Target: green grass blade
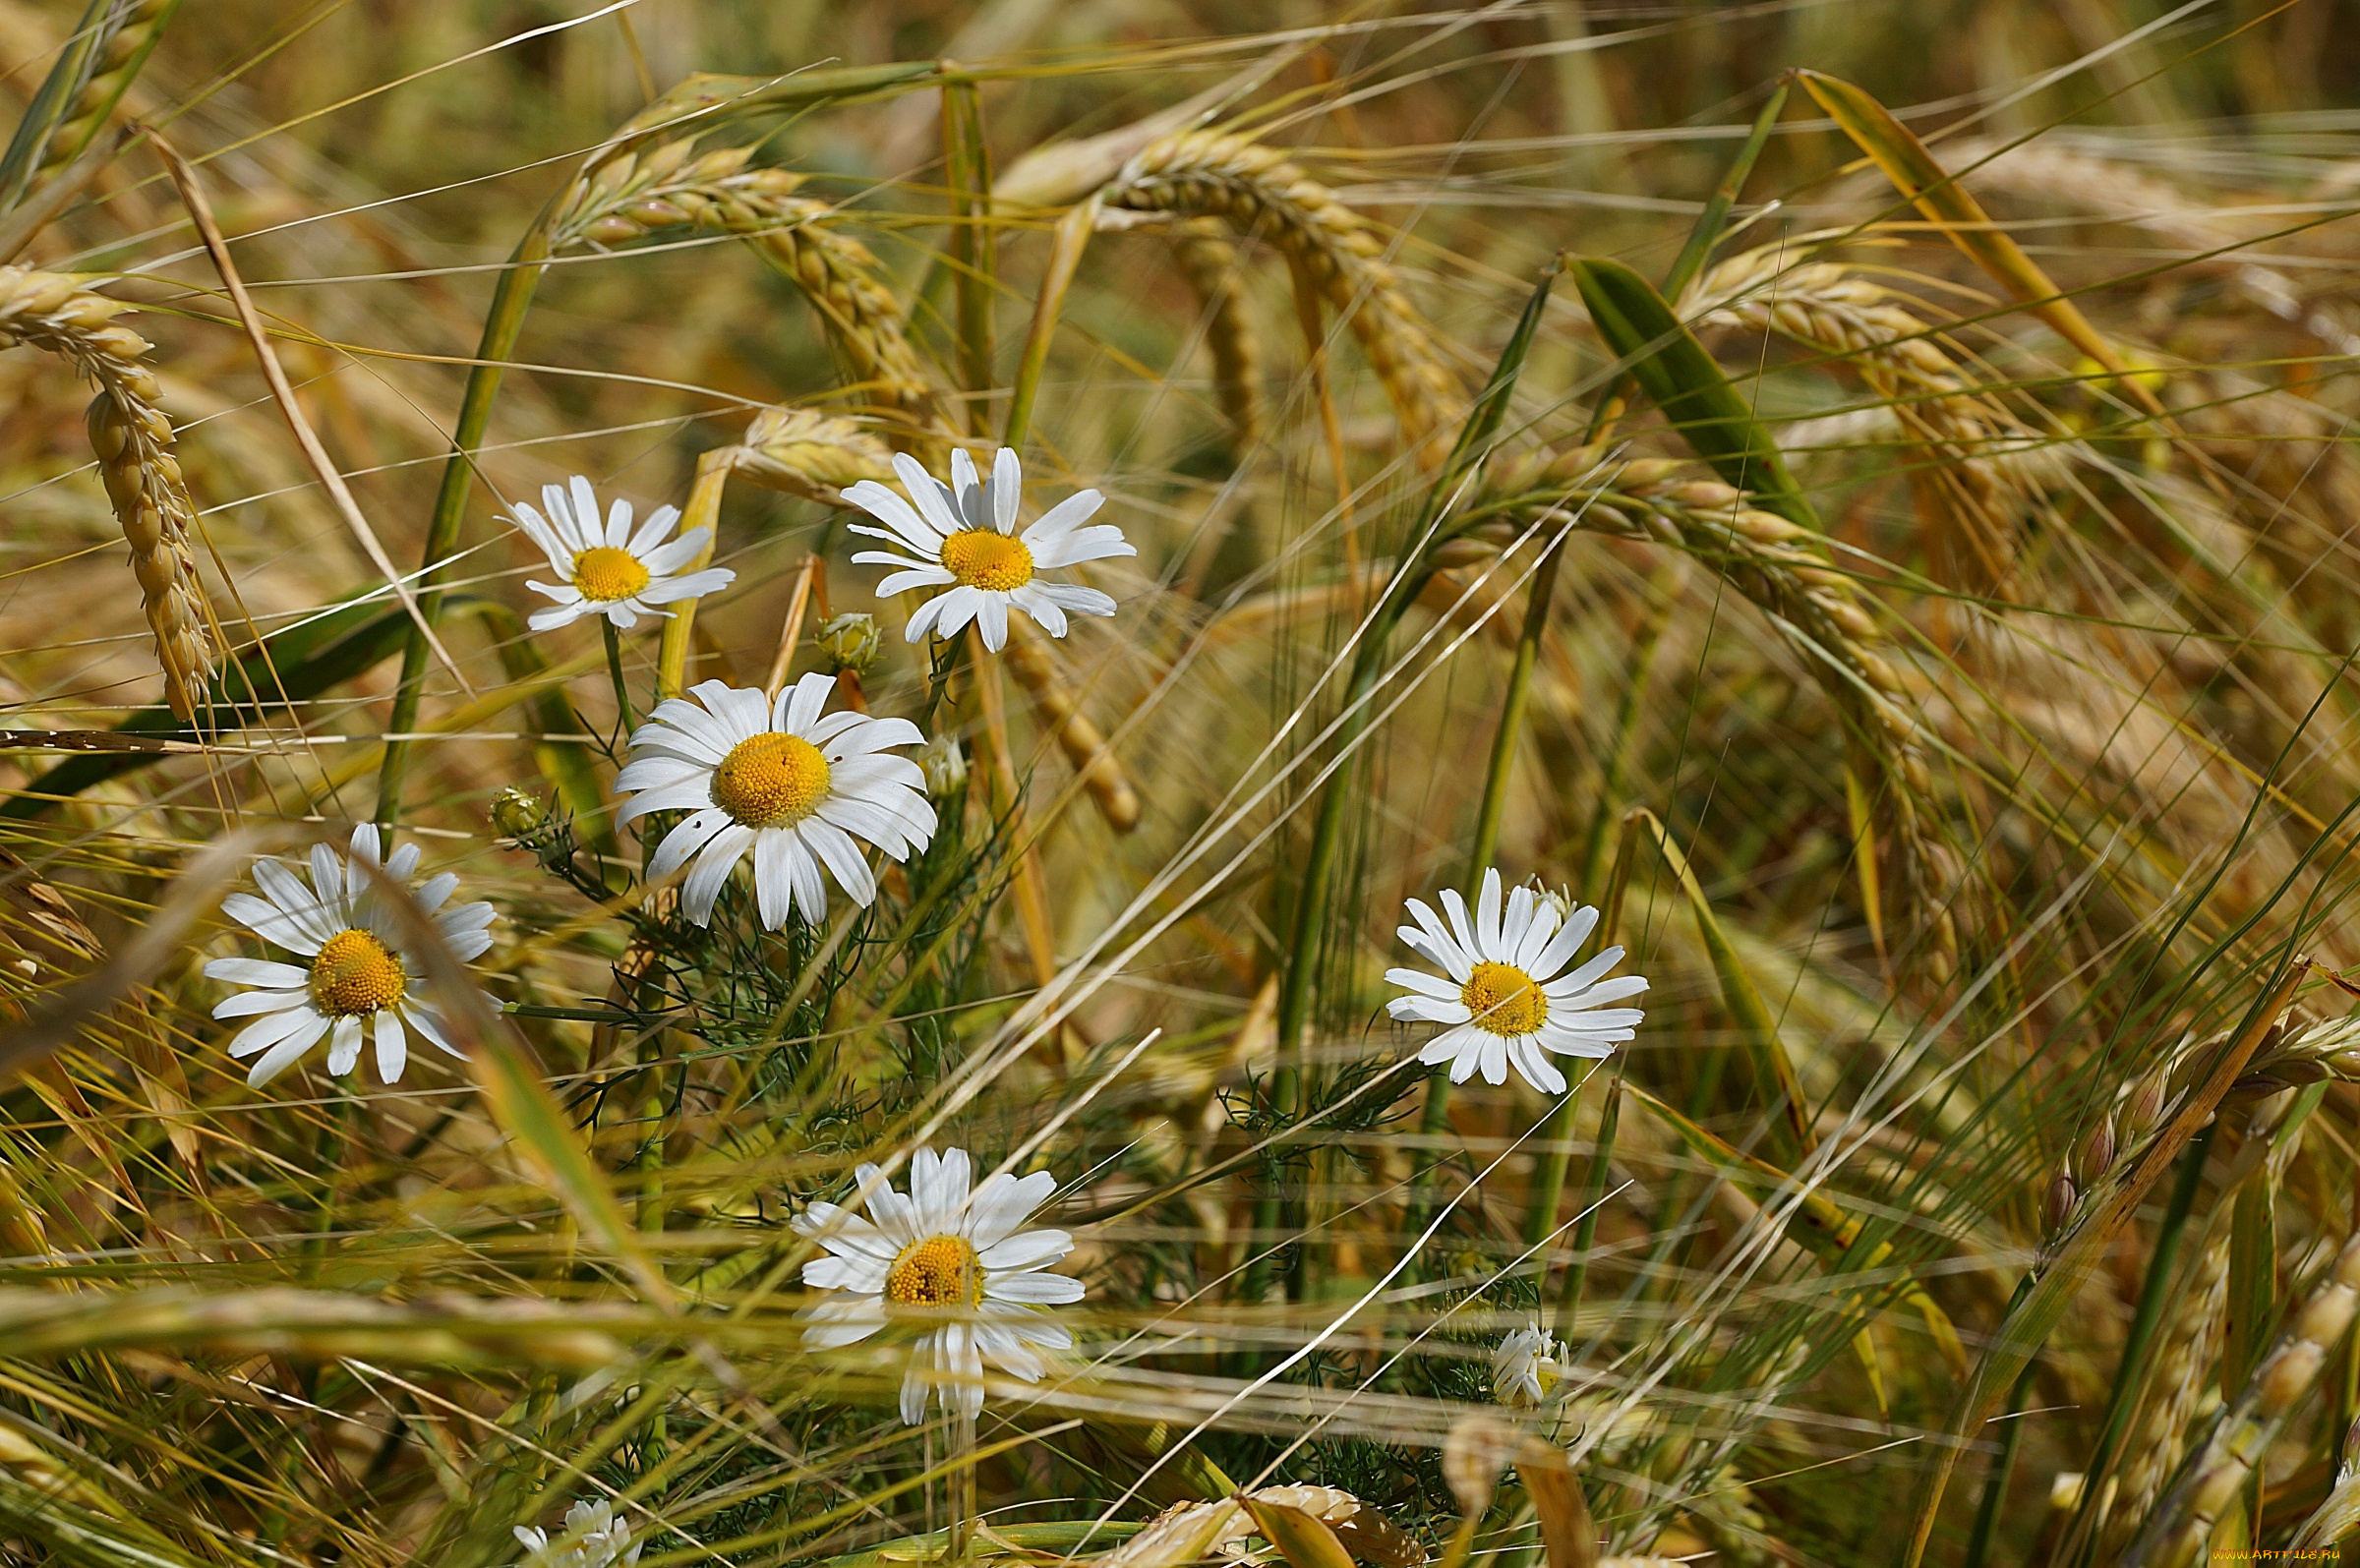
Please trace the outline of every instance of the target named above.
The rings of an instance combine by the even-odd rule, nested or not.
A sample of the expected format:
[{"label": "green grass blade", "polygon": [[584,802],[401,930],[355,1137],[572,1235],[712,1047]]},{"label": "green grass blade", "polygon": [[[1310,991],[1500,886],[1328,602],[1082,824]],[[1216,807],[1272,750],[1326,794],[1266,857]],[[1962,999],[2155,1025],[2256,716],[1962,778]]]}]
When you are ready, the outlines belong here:
[{"label": "green grass blade", "polygon": [[1761,507],[1817,532],[1820,522],[1789,472],[1775,442],[1724,372],[1684,326],[1655,287],[1630,267],[1608,259],[1582,258],[1567,263],[1598,331],[1686,443],[1728,483],[1751,494]]}]

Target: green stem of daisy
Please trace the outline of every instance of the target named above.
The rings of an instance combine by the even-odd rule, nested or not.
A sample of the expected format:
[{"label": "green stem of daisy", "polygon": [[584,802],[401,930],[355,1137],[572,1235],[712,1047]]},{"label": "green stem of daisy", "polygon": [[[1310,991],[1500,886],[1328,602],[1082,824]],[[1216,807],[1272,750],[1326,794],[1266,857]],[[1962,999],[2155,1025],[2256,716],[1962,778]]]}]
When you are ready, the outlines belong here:
[{"label": "green stem of daisy", "polygon": [[376,817],[388,829],[398,818],[411,742],[407,737],[415,730],[429,652],[425,629],[439,624],[443,604],[440,585],[445,560],[455,552],[474,475],[474,453],[485,437],[495,399],[549,256],[549,223],[561,197],[545,208],[501,273],[465,389],[450,455],[443,470],[424,551],[424,569],[416,581],[421,625],[413,625],[404,641],[400,674],[387,725],[388,740],[381,763]]},{"label": "green stem of daisy", "polygon": [[1590,1251],[1594,1245],[1599,1213],[1602,1208],[1618,1128],[1622,1095],[1622,1077],[1619,1064],[1611,1082],[1580,1196],[1581,1216],[1576,1225],[1570,1247],[1571,1255],[1557,1307],[1555,1331],[1572,1346],[1573,1327],[1585,1287]]},{"label": "green stem of daisy", "polygon": [[621,734],[626,736],[637,727],[622,663],[620,633],[613,620],[602,614],[600,620],[608,668],[618,708],[618,720]]},{"label": "green stem of daisy", "polygon": [[[1352,667],[1334,749],[1340,761],[1322,786],[1320,808],[1302,877],[1276,1016],[1279,1066],[1271,1080],[1273,1109],[1282,1122],[1302,1117],[1302,1082],[1296,1062],[1310,1018],[1320,949],[1327,935],[1330,884],[1340,848],[1346,810],[1359,801],[1352,754],[1372,721],[1377,685],[1385,670],[1391,633],[1434,573],[1433,552],[1455,534],[1445,515],[1490,450],[1537,333],[1559,266],[1554,261],[1538,281],[1489,381],[1478,396],[1407,537],[1417,554],[1395,575],[1370,616]],[[1274,1233],[1281,1219],[1281,1194],[1275,1189],[1260,1195],[1254,1228],[1260,1236]],[[1245,1301],[1260,1301],[1268,1280],[1267,1252],[1248,1266],[1241,1287]],[[1415,1180],[1430,1186],[1431,1165]],[[1420,1207],[1423,1186],[1412,1199],[1413,1211]]]},{"label": "green stem of daisy", "polygon": [[971,1560],[977,1518],[975,1479],[975,1418],[962,1412],[954,1418],[953,1454],[946,1481],[947,1500],[951,1534],[948,1561],[961,1564]]}]

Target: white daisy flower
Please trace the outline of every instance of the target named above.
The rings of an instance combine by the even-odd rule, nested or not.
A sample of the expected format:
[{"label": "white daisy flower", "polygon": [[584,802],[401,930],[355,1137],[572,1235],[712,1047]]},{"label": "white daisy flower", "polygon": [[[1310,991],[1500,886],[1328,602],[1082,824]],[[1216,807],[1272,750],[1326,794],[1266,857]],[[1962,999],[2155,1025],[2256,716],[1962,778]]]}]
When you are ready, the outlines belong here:
[{"label": "white daisy flower", "polygon": [[922,1423],[930,1389],[937,1389],[942,1407],[973,1419],[983,1405],[982,1363],[986,1359],[1025,1382],[1038,1381],[1045,1368],[1034,1348],[1070,1349],[1072,1336],[1038,1308],[1080,1301],[1085,1292],[1080,1280],[1039,1271],[1067,1255],[1074,1243],[1065,1231],[1020,1229],[1056,1187],[1045,1171],[1019,1180],[999,1173],[972,1191],[968,1152],[954,1148],[938,1159],[929,1146],[914,1153],[908,1195],[882,1184],[877,1166],[860,1165],[856,1176],[872,1218],[864,1220],[832,1203],[816,1202],[793,1223],[799,1234],[816,1239],[830,1253],[803,1266],[804,1284],[841,1293],[815,1308],[803,1339],[814,1348],[838,1348],[859,1343],[892,1324],[918,1324],[900,1397],[900,1413],[907,1425]]},{"label": "white daisy flower", "polygon": [[1114,525],[1082,526],[1104,502],[1100,492],[1087,488],[1062,501],[1018,533],[1021,465],[1014,450],[1001,447],[989,481],[979,481],[974,459],[962,448],[950,456],[954,486],[945,486],[907,454],[893,458],[910,499],[871,480],[845,489],[842,497],[887,525],[883,528],[851,525],[854,532],[886,540],[918,557],[914,560],[886,550],[856,552],[853,561],[898,567],[877,585],[880,599],[919,587],[944,587],[910,618],[906,640],[919,643],[929,632],[950,639],[974,620],[987,649],[997,652],[1006,644],[1008,610],[1022,610],[1055,638],[1067,634],[1067,614],[1113,615],[1117,605],[1108,595],[1086,586],[1046,581],[1039,573],[1096,559],[1137,553]]},{"label": "white daisy flower", "polygon": [[649,876],[661,879],[697,856],[682,888],[682,908],[695,924],[708,926],[715,901],[736,866],[751,849],[760,916],[765,927],[778,929],[794,908],[809,923],[823,920],[827,903],[822,864],[857,904],[869,904],[877,888],[857,841],[871,842],[897,862],[927,845],[938,822],[924,795],[924,775],[914,761],[882,754],[889,748],[921,744],[924,737],[911,721],[843,711],[822,715],[836,678],[814,671],[773,697],[711,680],[691,688],[696,703],[679,697],[661,703],[629,741],[633,756],[615,781],[618,793],[638,792],[617,817],[618,828],[654,811],[685,810],[692,813],[664,838],[649,865]]},{"label": "white daisy flower", "polygon": [[1622,947],[1611,947],[1567,974],[1558,975],[1597,924],[1598,910],[1584,906],[1561,921],[1556,908],[1529,887],[1513,889],[1503,911],[1501,874],[1492,868],[1485,873],[1473,921],[1455,889],[1441,895],[1450,920],[1448,927],[1419,899],[1406,901],[1416,925],[1398,928],[1402,941],[1446,971],[1447,979],[1403,966],[1387,970],[1386,979],[1411,992],[1388,1003],[1391,1017],[1451,1025],[1420,1051],[1419,1062],[1431,1066],[1450,1063],[1450,1081],[1462,1082],[1480,1069],[1487,1083],[1502,1083],[1510,1065],[1537,1089],[1563,1093],[1566,1082],[1545,1053],[1604,1059],[1617,1043],[1629,1041],[1644,1015],[1639,1009],[1604,1006],[1648,989],[1642,976],[1603,978],[1624,955]]},{"label": "white daisy flower", "polygon": [[549,1549],[550,1536],[538,1527],[511,1527],[516,1539],[527,1549],[529,1562],[540,1568],[624,1568],[638,1561],[644,1543],[633,1541],[627,1522],[616,1519],[608,1501],[576,1501],[567,1512],[564,1529],[559,1537],[579,1536],[575,1542],[553,1554]]},{"label": "white daisy flower", "polygon": [[731,584],[735,571],[717,567],[672,576],[698,556],[712,531],[702,526],[668,544],[663,541],[681,514],[669,504],[660,507],[633,533],[631,502],[614,499],[602,526],[595,491],[585,476],[570,479],[570,492],[554,484],[542,489],[547,517],[527,503],[516,503],[513,522],[543,552],[563,581],[556,585],[528,579],[527,587],[557,602],[530,614],[527,625],[537,631],[560,627],[585,615],[603,615],[620,630],[633,627],[641,615],[663,618],[670,613],[653,607],[707,595]]},{"label": "white daisy flower", "polygon": [[[213,1010],[215,1019],[262,1015],[231,1041],[228,1053],[239,1058],[260,1053],[247,1081],[258,1088],[283,1072],[324,1035],[329,1038],[328,1071],[337,1076],[354,1071],[365,1036],[373,1034],[379,1074],[387,1083],[398,1082],[408,1058],[405,1024],[454,1058],[462,1055],[448,1040],[440,1009],[411,988],[424,969],[384,890],[364,867],[381,860],[379,829],[363,823],[351,834],[349,858],[324,843],[310,850],[311,886],[274,858],[257,862],[254,879],[265,897],[232,894],[222,910],[266,940],[310,960],[305,965],[230,957],[209,960],[203,971],[210,978],[258,988],[229,997]],[[472,959],[490,948],[494,906],[481,900],[443,909],[458,881],[447,871],[410,892],[419,911],[432,918],[445,947],[460,960]],[[384,877],[406,886],[421,857],[416,844],[404,844],[382,862]]]},{"label": "white daisy flower", "polygon": [[1541,1404],[1562,1377],[1565,1351],[1550,1336],[1533,1326],[1510,1331],[1494,1351],[1492,1359],[1492,1385],[1496,1402],[1515,1408],[1534,1408]]}]

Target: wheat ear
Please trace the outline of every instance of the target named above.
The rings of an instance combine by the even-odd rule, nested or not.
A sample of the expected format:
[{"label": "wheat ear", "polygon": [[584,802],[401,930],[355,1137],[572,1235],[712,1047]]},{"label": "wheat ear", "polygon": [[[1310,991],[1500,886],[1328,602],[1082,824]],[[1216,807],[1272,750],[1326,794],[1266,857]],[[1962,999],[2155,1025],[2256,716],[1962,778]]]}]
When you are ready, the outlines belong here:
[{"label": "wheat ear", "polygon": [[1385,246],[1367,222],[1277,151],[1237,135],[1190,131],[1158,141],[1141,151],[1100,195],[1107,208],[1225,218],[1241,233],[1258,233],[1279,247],[1346,320],[1388,396],[1406,436],[1429,465],[1440,463],[1467,407],[1463,387],[1384,254]]},{"label": "wheat ear", "polygon": [[59,355],[101,388],[85,416],[100,474],[130,548],[172,712],[186,722],[205,704],[206,683],[214,668],[214,644],[189,540],[197,512],[175,456],[172,426],[157,404],[156,377],[143,361],[150,345],[137,333],[110,320],[129,305],[92,292],[77,277],[0,265],[0,345],[21,343]]},{"label": "wheat ear", "polygon": [[1175,227],[1172,243],[1177,265],[1207,314],[1207,345],[1213,361],[1215,396],[1230,424],[1233,447],[1241,452],[1259,442],[1265,427],[1260,392],[1262,370],[1260,348],[1246,313],[1244,283],[1236,247],[1224,236],[1217,219],[1190,219]]},{"label": "wheat ear", "polygon": [[2107,1529],[2104,1556],[2112,1560],[2151,1512],[2163,1483],[2184,1454],[2187,1431],[2218,1358],[2225,1320],[2229,1240],[2225,1226],[2202,1253],[2153,1371],[2151,1385],[2161,1392],[2148,1407],[2136,1436],[2131,1442]]},{"label": "wheat ear", "polygon": [[1771,248],[1736,257],[1702,276],[1682,307],[1703,325],[1775,333],[1854,366],[1866,385],[1893,413],[1908,438],[1911,481],[1947,527],[1934,531],[1929,556],[1943,579],[1984,593],[2005,590],[2013,574],[2018,519],[2038,501],[2026,470],[2028,455],[2042,450],[2040,438],[1983,389],[1922,319],[1896,301],[1907,298],[1835,262],[1791,266]]},{"label": "wheat ear", "polygon": [[1955,965],[1958,935],[1947,905],[1960,887],[1963,868],[1955,852],[1938,838],[1920,727],[1905,701],[1909,689],[1883,649],[1889,646],[1850,577],[1832,567],[1812,531],[1747,503],[1743,494],[1685,463],[1661,458],[1603,464],[1596,449],[1583,448],[1560,455],[1540,454],[1502,467],[1469,513],[1476,518],[1459,543],[1497,546],[1532,526],[1558,519],[1588,531],[1671,546],[1718,564],[1741,594],[1765,611],[1816,670],[1833,668],[1821,684],[1847,720],[1854,750],[1872,770],[1871,784],[1889,828],[1886,846],[1894,910],[1914,922],[1923,939],[1922,958],[1935,979],[1946,978]]},{"label": "wheat ear", "polygon": [[2352,1235],[2234,1402],[2224,1411],[2203,1449],[2183,1469],[2122,1560],[2127,1568],[2142,1564],[2178,1568],[2194,1559],[2219,1519],[2245,1487],[2294,1408],[2317,1380],[2332,1346],[2349,1326],[2360,1304],[2360,1233]]},{"label": "wheat ear", "polygon": [[586,170],[558,207],[550,226],[552,253],[627,243],[670,228],[708,228],[738,235],[768,252],[825,319],[833,340],[858,379],[874,385],[881,401],[925,424],[942,424],[940,404],[909,338],[908,324],[896,298],[875,276],[879,263],[865,246],[829,226],[837,211],[831,203],[795,196],[801,176],[779,168],[748,166],[751,147],[728,147],[697,154],[691,137],[620,153]]},{"label": "wheat ear", "polygon": [[1080,709],[1079,702],[1042,640],[1012,618],[1007,653],[1008,668],[1032,697],[1040,722],[1051,730],[1106,823],[1121,835],[1135,831],[1141,818],[1141,801],[1102,733]]},{"label": "wheat ear", "polygon": [[838,492],[862,480],[888,482],[894,478],[890,450],[882,441],[852,420],[781,404],[760,410],[749,424],[741,442],[732,453],[731,472],[753,483],[833,506],[842,504]]},{"label": "wheat ear", "polygon": [[50,131],[34,168],[33,185],[71,160],[102,128],[156,36],[173,0],[135,0],[102,44],[102,52],[57,125]]}]

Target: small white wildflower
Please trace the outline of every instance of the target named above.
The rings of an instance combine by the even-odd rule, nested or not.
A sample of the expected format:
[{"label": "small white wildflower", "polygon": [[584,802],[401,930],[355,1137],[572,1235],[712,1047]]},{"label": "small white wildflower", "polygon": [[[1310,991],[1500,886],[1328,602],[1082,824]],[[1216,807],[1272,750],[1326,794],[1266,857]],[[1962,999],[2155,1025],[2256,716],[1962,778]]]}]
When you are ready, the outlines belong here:
[{"label": "small white wildflower", "polygon": [[633,1541],[627,1523],[615,1518],[608,1501],[576,1501],[568,1511],[560,1537],[577,1536],[575,1542],[554,1553],[549,1550],[550,1535],[537,1527],[512,1527],[513,1536],[528,1551],[528,1561],[536,1568],[626,1568],[639,1560],[643,1543]]},{"label": "small white wildflower", "polygon": [[1510,1331],[1495,1349],[1492,1359],[1492,1386],[1496,1402],[1514,1408],[1537,1408],[1561,1379],[1565,1352],[1552,1337],[1532,1326]]},{"label": "small white wildflower", "polygon": [[[379,830],[363,823],[352,833],[349,858],[323,843],[311,850],[312,886],[275,859],[258,861],[254,876],[265,897],[235,894],[224,900],[223,911],[265,939],[311,961],[304,965],[237,958],[215,958],[204,966],[207,977],[257,988],[227,998],[212,1011],[215,1019],[263,1015],[234,1038],[228,1049],[233,1058],[261,1054],[247,1080],[258,1088],[283,1072],[324,1035],[329,1036],[328,1072],[340,1075],[354,1071],[366,1033],[374,1033],[379,1074],[387,1084],[399,1080],[408,1058],[405,1024],[452,1056],[461,1056],[446,1037],[439,1007],[411,989],[424,967],[379,883],[364,867],[380,861]],[[445,947],[460,960],[472,959],[490,947],[494,906],[481,900],[443,909],[458,881],[455,875],[443,872],[410,893],[419,910],[432,918]],[[383,863],[385,877],[405,886],[421,858],[416,844],[404,844]]]},{"label": "small white wildflower", "polygon": [[674,576],[704,549],[712,530],[702,526],[667,545],[663,541],[681,514],[669,504],[660,507],[633,533],[631,502],[614,499],[602,525],[595,492],[586,477],[575,475],[569,490],[551,484],[542,490],[547,516],[525,502],[514,505],[514,523],[543,552],[563,581],[556,585],[528,579],[528,587],[558,603],[530,614],[528,625],[536,632],[561,626],[585,615],[604,615],[616,628],[630,629],[641,615],[664,617],[670,613],[653,607],[707,595],[731,584],[736,574],[728,568],[710,568]]},{"label": "small white wildflower", "polygon": [[637,792],[617,817],[618,828],[655,810],[685,810],[692,813],[664,838],[649,865],[649,876],[660,879],[697,857],[681,889],[681,908],[695,924],[708,925],[717,895],[750,849],[760,917],[767,928],[783,926],[792,908],[815,924],[826,915],[822,865],[856,902],[865,906],[875,898],[876,884],[856,841],[865,839],[898,862],[929,843],[938,820],[923,794],[924,777],[914,761],[882,754],[889,748],[920,744],[924,737],[909,720],[823,711],[836,679],[814,671],[776,695],[709,680],[692,688],[695,703],[678,697],[662,703],[630,739],[631,759],[615,780],[618,794]]},{"label": "small white wildflower", "polygon": [[1442,892],[1448,927],[1419,899],[1406,900],[1414,925],[1397,929],[1404,943],[1445,969],[1447,978],[1397,966],[1385,977],[1412,993],[1387,1004],[1391,1017],[1451,1025],[1423,1048],[1417,1060],[1429,1066],[1450,1063],[1450,1081],[1461,1082],[1480,1070],[1487,1083],[1502,1084],[1510,1064],[1532,1086],[1549,1093],[1563,1093],[1566,1082],[1545,1053],[1601,1059],[1633,1037],[1642,1011],[1603,1006],[1648,989],[1642,976],[1604,978],[1624,954],[1612,946],[1564,977],[1557,977],[1597,924],[1598,910],[1583,906],[1564,920],[1527,886],[1514,889],[1503,909],[1501,874],[1492,868],[1485,873],[1473,920],[1455,889]]},{"label": "small white wildflower", "polygon": [[938,1158],[928,1146],[914,1155],[908,1195],[882,1184],[877,1166],[860,1165],[856,1176],[871,1216],[865,1220],[832,1203],[816,1202],[794,1222],[798,1233],[816,1239],[830,1253],[803,1266],[805,1284],[839,1293],[814,1309],[804,1342],[820,1349],[858,1344],[891,1324],[919,1326],[900,1394],[900,1414],[908,1425],[922,1422],[931,1389],[945,1409],[973,1419],[983,1405],[982,1365],[985,1358],[1023,1381],[1038,1381],[1045,1368],[1036,1349],[1070,1349],[1072,1337],[1040,1308],[1080,1301],[1085,1287],[1070,1277],[1039,1272],[1071,1251],[1073,1240],[1065,1231],[1020,1229],[1055,1189],[1054,1178],[1042,1171],[1019,1180],[1001,1172],[971,1191],[972,1167],[968,1152],[955,1148]]},{"label": "small white wildflower", "polygon": [[1068,613],[1111,616],[1117,608],[1110,596],[1086,586],[1045,581],[1038,574],[1082,562],[1137,553],[1113,525],[1083,526],[1104,501],[1100,493],[1090,488],[1064,499],[1018,533],[1021,464],[1013,449],[1001,447],[988,481],[979,481],[974,459],[964,450],[952,451],[953,486],[946,486],[907,454],[893,458],[910,499],[873,481],[862,481],[844,490],[843,499],[876,517],[886,528],[852,525],[855,532],[886,540],[918,557],[914,560],[886,550],[856,552],[853,561],[897,567],[876,589],[880,598],[922,587],[944,587],[910,619],[905,639],[919,643],[929,631],[949,639],[974,620],[987,649],[997,652],[1006,644],[1009,609],[1025,611],[1054,638],[1065,636]]}]

